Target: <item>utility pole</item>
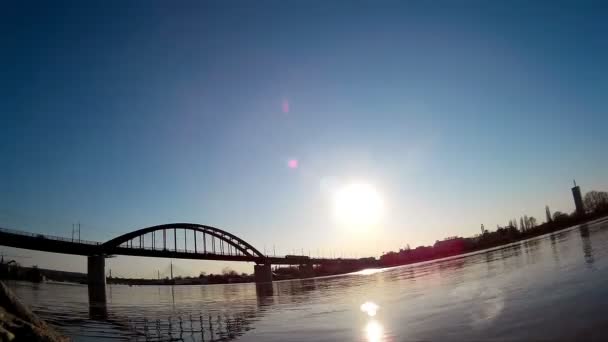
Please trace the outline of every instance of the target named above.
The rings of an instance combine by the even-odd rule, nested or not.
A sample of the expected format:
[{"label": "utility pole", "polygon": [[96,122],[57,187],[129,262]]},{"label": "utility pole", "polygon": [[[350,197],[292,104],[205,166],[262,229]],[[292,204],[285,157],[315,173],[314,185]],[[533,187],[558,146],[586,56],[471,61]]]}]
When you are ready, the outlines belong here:
[{"label": "utility pole", "polygon": [[76,225],[72,224],[72,243],[74,240],[74,236],[75,226]]},{"label": "utility pole", "polygon": [[81,236],[80,234],[81,230],[81,226],[79,221],[78,224],[78,239],[79,243],[81,240]]},{"label": "utility pole", "polygon": [[171,259],[170,268],[170,272],[171,280],[173,280],[173,270],[172,261]]}]

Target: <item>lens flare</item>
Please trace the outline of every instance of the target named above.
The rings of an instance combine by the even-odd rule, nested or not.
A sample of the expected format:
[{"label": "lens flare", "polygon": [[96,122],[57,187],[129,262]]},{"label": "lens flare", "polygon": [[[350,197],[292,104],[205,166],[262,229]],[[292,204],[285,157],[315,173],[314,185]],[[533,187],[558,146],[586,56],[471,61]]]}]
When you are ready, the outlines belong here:
[{"label": "lens flare", "polygon": [[362,304],[361,303],[360,310],[363,312],[367,313],[368,316],[373,317],[375,316],[379,308],[379,306],[373,302],[369,301],[366,302]]},{"label": "lens flare", "polygon": [[299,166],[299,161],[296,159],[290,159],[288,162],[288,167],[291,169],[297,169]]},{"label": "lens flare", "polygon": [[290,105],[288,100],[286,99],[285,98],[282,102],[282,112],[286,114],[290,112]]}]

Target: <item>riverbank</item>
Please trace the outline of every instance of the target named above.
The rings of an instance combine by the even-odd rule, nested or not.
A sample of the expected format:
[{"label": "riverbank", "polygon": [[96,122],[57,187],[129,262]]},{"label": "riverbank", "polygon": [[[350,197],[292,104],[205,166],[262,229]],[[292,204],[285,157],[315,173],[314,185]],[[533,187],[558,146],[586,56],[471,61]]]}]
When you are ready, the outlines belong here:
[{"label": "riverbank", "polygon": [[[272,271],[274,281],[322,277],[346,274],[363,270],[369,268],[379,268],[378,261],[372,258],[363,258],[357,263],[347,260],[337,259],[333,262],[321,265],[316,265],[309,269],[304,268],[298,265],[283,267],[274,267]],[[212,285],[223,284],[252,283],[255,281],[253,275],[244,273],[239,274],[233,271],[221,274],[202,274],[197,277],[177,277],[173,279],[166,278],[158,279],[130,278],[107,278],[107,283],[133,286],[148,285]]]},{"label": "riverbank", "polygon": [[61,335],[42,320],[20,301],[4,283],[0,282],[0,342],[66,342],[70,340],[66,337]]},{"label": "riverbank", "polygon": [[397,252],[391,252],[384,254],[380,257],[379,263],[381,267],[388,267],[406,265],[464,255],[495,248],[498,248],[529,239],[582,225],[600,222],[608,219],[608,213],[603,212],[597,214],[580,217],[574,216],[566,216],[557,221],[553,221],[529,228],[525,230],[519,230],[513,226],[503,227],[498,227],[497,231],[490,232],[486,230],[483,234],[468,238],[456,237],[450,238],[442,241],[438,241],[432,246],[420,246],[414,249],[402,249]]},{"label": "riverbank", "polygon": [[[210,285],[244,283],[251,283],[255,281],[253,275],[243,273],[239,274],[230,272],[229,274],[213,274],[203,275],[196,277],[176,277],[173,279],[166,278],[156,279],[107,277],[107,285],[119,285],[140,286],[151,285],[155,286],[164,285],[170,286],[185,285]],[[25,267],[14,264],[10,265],[6,264],[0,264],[0,279],[31,282],[35,283],[46,282],[68,283],[79,284],[87,284],[87,277],[86,273],[68,272],[54,270],[42,269],[35,267]],[[356,267],[339,259],[331,265],[321,266],[314,267],[312,273],[304,274],[298,266],[288,267],[278,267],[273,270],[273,280],[286,280],[336,275],[351,273],[367,268],[371,268],[378,267],[375,260],[372,264],[367,259],[367,266]]]},{"label": "riverbank", "polygon": [[87,276],[85,273],[71,272],[55,270],[45,269],[34,266],[30,267],[22,266],[15,262],[8,262],[6,263],[0,263],[0,280],[5,280],[27,281],[35,283],[46,281],[65,282],[85,284],[87,283]]},{"label": "riverbank", "polygon": [[[598,213],[594,215],[587,215],[583,217],[568,216],[524,230],[519,230],[514,227],[500,227],[494,232],[485,231],[483,235],[467,238],[456,237],[441,241],[437,241],[434,246],[421,246],[414,249],[403,249],[398,252],[390,252],[381,256],[379,260],[374,258],[367,258],[361,259],[359,264],[355,264],[338,259],[333,263],[313,267],[312,272],[304,272],[298,267],[278,267],[273,270],[273,280],[286,280],[330,276],[355,272],[368,268],[377,268],[407,265],[453,257],[462,256],[491,249],[504,247],[517,242],[556,232],[583,224],[590,224],[604,220],[608,220],[608,215],[604,213]],[[242,283],[253,283],[253,276],[245,273],[239,274],[233,271],[226,274],[202,274],[197,277],[182,277],[158,279],[128,278],[107,277],[107,284],[138,285],[208,285]],[[0,264],[0,278],[35,282],[48,281],[66,282],[83,284],[87,284],[87,275],[83,273],[70,272],[42,269],[35,267],[22,267],[16,264]]]}]

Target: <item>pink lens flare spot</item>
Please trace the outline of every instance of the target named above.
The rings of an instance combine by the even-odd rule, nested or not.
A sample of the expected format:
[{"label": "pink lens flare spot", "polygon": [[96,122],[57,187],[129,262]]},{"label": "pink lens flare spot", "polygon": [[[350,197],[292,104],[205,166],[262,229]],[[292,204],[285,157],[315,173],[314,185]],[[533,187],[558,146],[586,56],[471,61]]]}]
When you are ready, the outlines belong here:
[{"label": "pink lens flare spot", "polygon": [[297,159],[290,159],[288,162],[288,167],[292,169],[297,169],[299,165],[299,163]]},{"label": "pink lens flare spot", "polygon": [[288,100],[286,99],[285,98],[282,102],[282,112],[285,113],[289,113],[290,109],[290,105]]}]

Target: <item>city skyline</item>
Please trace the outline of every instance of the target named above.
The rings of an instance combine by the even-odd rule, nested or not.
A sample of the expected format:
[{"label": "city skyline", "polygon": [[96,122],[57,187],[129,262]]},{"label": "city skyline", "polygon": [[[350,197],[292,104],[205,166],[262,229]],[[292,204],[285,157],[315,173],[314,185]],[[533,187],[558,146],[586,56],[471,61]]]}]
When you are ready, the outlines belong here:
[{"label": "city skyline", "polygon": [[[3,16],[3,29],[10,31],[0,73],[9,84],[0,95],[3,123],[0,127],[0,150],[3,166],[0,188],[0,226],[69,237],[73,223],[82,223],[82,239],[104,241],[135,229],[171,222],[193,222],[219,227],[242,237],[260,249],[285,254],[295,251],[374,255],[405,246],[428,245],[447,236],[477,235],[481,223],[491,230],[525,214],[543,220],[547,204],[553,211],[574,212],[569,185],[575,177],[584,192],[608,189],[604,151],[608,145],[604,95],[608,87],[608,49],[603,35],[608,29],[597,4],[562,5],[546,11],[547,3],[465,4],[386,3],[372,8],[341,3],[325,4],[317,8],[271,1],[257,8],[193,2],[167,9],[159,2],[145,7],[134,4],[39,4],[35,10],[24,4],[10,4]],[[339,220],[334,217],[334,192],[362,183],[377,201],[349,203]],[[55,263],[60,268],[84,270],[85,261],[31,253],[41,263]],[[363,217],[370,227],[352,230],[353,207],[371,205],[380,209]],[[120,263],[136,272],[153,273],[141,259]],[[197,263],[190,266],[213,271],[224,266],[220,263]]]}]

